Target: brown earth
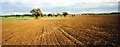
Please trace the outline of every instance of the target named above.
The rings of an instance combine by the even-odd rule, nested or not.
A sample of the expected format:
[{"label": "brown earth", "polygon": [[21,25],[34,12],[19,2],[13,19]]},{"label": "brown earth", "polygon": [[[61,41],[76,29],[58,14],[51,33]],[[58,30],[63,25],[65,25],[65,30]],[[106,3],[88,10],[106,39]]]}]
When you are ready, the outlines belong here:
[{"label": "brown earth", "polygon": [[118,29],[119,24],[117,23],[119,22],[118,19],[120,17],[114,16],[77,16],[75,17],[68,17],[60,19],[42,20],[22,20],[6,21],[2,21],[2,44],[5,45],[118,45],[120,44],[120,40],[118,39],[120,39],[119,34],[120,36],[119,32],[120,33]]}]

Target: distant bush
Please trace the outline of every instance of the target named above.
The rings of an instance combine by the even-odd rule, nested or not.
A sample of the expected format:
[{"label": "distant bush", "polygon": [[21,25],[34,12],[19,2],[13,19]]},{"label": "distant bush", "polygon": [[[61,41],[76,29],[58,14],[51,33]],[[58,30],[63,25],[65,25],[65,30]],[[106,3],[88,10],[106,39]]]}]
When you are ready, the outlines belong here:
[{"label": "distant bush", "polygon": [[59,15],[54,15],[56,17]]},{"label": "distant bush", "polygon": [[67,12],[63,12],[62,16],[63,15],[65,18],[67,14],[68,16],[68,13]]},{"label": "distant bush", "polygon": [[52,14],[49,14],[46,16],[51,17],[52,17]]},{"label": "distant bush", "polygon": [[44,16],[47,16],[45,13]]},{"label": "distant bush", "polygon": [[74,15],[76,14],[72,14],[72,17],[76,16]]},{"label": "distant bush", "polygon": [[15,15],[16,17],[20,17],[22,15]]}]

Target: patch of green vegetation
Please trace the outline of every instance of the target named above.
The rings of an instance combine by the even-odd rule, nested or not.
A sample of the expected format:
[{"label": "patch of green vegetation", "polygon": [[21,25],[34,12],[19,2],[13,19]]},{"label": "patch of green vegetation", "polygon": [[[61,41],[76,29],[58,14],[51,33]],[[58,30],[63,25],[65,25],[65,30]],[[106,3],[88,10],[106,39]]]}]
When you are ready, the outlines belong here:
[{"label": "patch of green vegetation", "polygon": [[4,18],[0,17],[0,20],[43,20],[54,19],[59,19],[64,17],[41,17],[40,19],[40,17],[37,19],[34,17],[10,17]]},{"label": "patch of green vegetation", "polygon": [[60,19],[64,17],[40,17],[42,18],[38,18],[43,20],[54,19]]},{"label": "patch of green vegetation", "polygon": [[35,18],[20,18],[22,17],[13,18],[7,17],[9,18],[0,18],[0,20],[33,20]]}]

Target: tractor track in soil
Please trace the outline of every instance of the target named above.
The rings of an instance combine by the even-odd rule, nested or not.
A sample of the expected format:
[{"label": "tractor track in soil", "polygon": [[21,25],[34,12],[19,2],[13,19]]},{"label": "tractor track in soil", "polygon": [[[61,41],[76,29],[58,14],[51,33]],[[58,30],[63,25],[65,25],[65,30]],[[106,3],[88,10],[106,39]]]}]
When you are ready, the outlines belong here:
[{"label": "tractor track in soil", "polygon": [[[85,46],[90,45],[118,45],[120,42],[118,42],[120,37],[119,38],[120,33],[119,35],[119,29],[118,31],[116,27],[120,24],[117,24],[118,22],[116,18],[118,17],[88,17],[90,16],[86,17],[81,17],[75,16],[77,17],[69,17],[61,19],[44,20],[27,20],[21,21],[23,20],[19,21],[20,20],[12,21],[3,21],[2,24],[3,24],[2,27],[3,27],[2,34],[3,35],[2,42],[3,45],[87,45]],[[107,21],[102,21],[105,20]]]}]

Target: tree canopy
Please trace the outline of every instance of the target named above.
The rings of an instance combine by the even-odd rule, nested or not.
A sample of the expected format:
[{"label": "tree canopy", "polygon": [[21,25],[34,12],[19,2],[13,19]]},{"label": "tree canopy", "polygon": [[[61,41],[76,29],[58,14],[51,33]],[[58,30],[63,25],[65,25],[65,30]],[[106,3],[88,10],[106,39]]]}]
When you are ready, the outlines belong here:
[{"label": "tree canopy", "polygon": [[68,16],[68,13],[67,12],[63,12],[62,16],[63,15],[65,18],[67,14]]},{"label": "tree canopy", "polygon": [[37,9],[33,9],[29,12],[35,15],[36,17],[37,20],[39,15],[40,16],[43,17],[43,15],[42,11],[38,8]]}]

